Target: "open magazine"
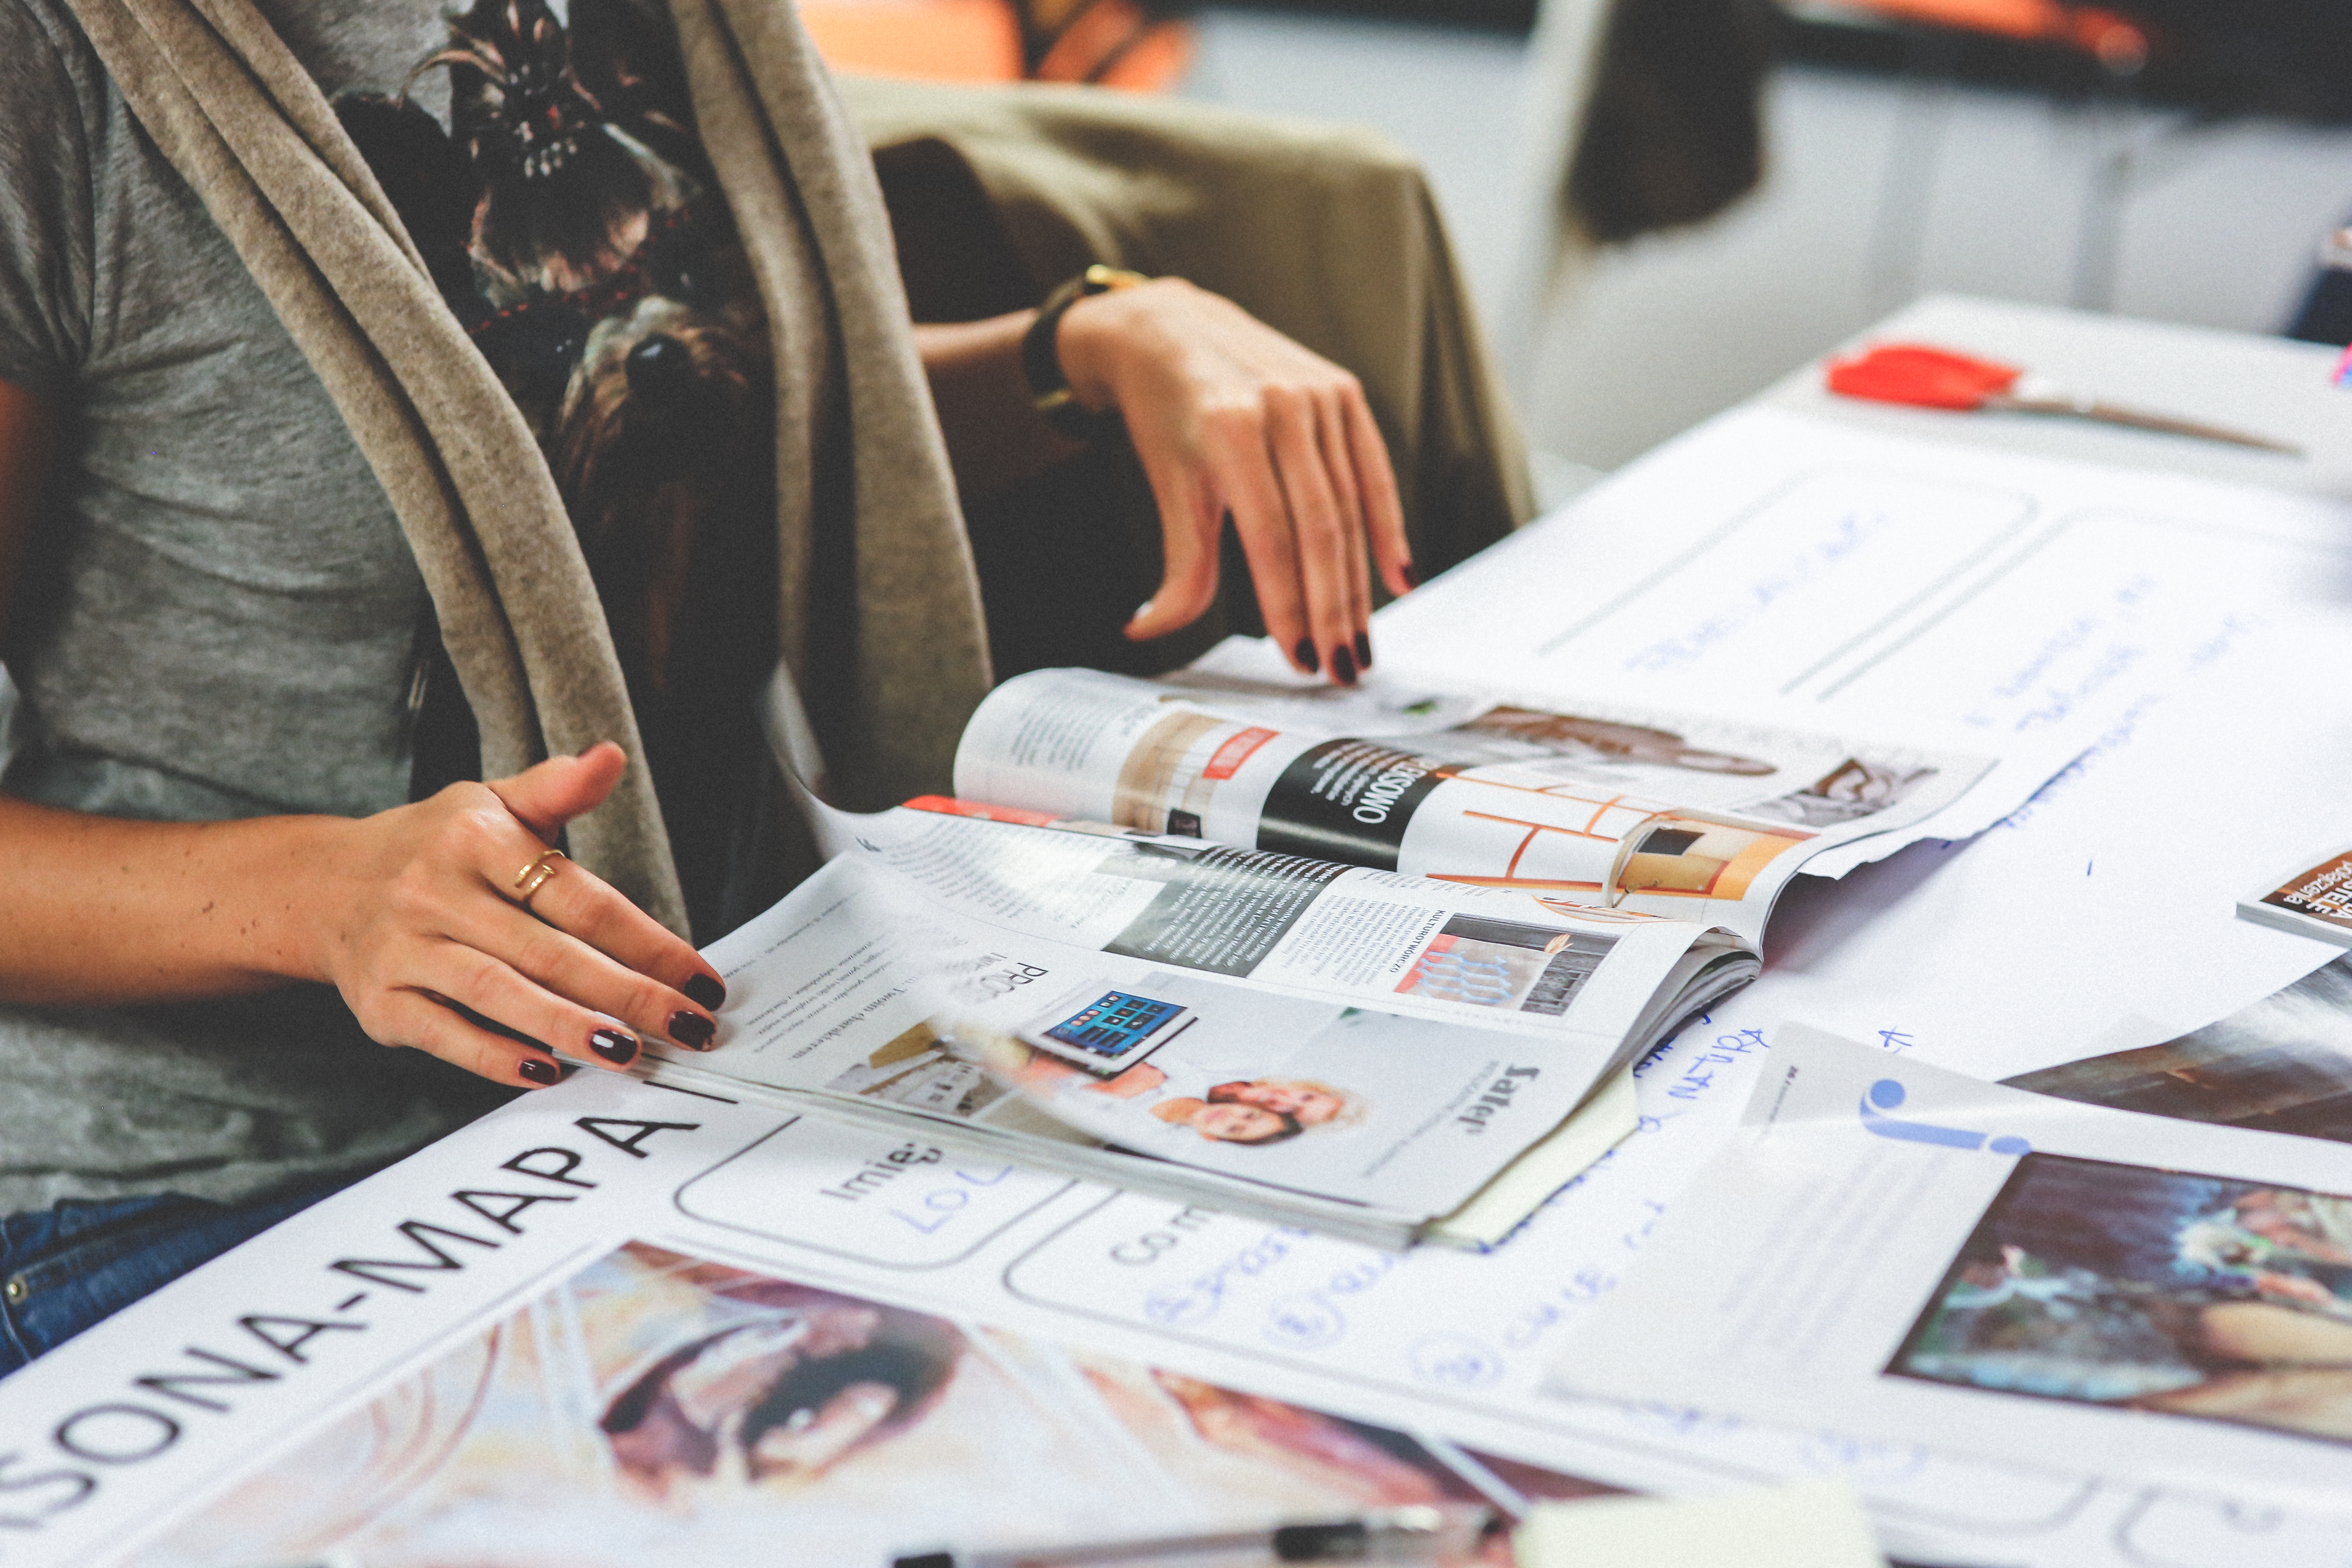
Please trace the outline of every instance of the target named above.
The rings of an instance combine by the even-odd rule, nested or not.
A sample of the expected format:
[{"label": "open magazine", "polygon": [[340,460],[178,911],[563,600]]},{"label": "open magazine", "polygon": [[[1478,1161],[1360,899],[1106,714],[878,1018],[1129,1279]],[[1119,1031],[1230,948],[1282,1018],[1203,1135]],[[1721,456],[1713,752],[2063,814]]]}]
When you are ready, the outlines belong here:
[{"label": "open magazine", "polygon": [[1671,715],[1471,700],[1383,687],[1327,696],[1196,676],[1186,686],[1055,669],[1006,682],[968,725],[957,763],[959,796],[831,823],[842,852],[791,897],[709,950],[730,988],[728,1038],[713,1055],[662,1054],[677,1068],[1047,1168],[1386,1245],[1495,1242],[1631,1128],[1630,1094],[1603,1092],[1631,1062],[1759,973],[1758,942],[1773,897],[1813,851],[1926,819],[1969,786],[1987,760]]},{"label": "open magazine", "polygon": [[1923,821],[1957,798],[1992,765],[1990,758],[1872,739],[1617,703],[1474,698],[1375,680],[1355,689],[1283,686],[1218,675],[1216,661],[1153,682],[1072,668],[1034,672],[999,686],[969,721],[956,762],[961,800],[1409,874],[1513,894],[1529,910],[1605,909],[1727,927],[1756,946],[1775,896],[1808,860],[1825,850]]}]

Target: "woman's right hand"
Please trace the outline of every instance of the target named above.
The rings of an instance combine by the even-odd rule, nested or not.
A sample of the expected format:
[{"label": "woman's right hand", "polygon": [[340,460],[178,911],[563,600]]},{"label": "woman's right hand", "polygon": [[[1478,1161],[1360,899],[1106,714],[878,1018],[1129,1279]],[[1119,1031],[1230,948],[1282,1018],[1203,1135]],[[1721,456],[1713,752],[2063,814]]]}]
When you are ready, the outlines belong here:
[{"label": "woman's right hand", "polygon": [[498,1082],[531,1088],[554,1083],[561,1075],[549,1055],[484,1026],[485,1020],[578,1058],[618,1070],[635,1059],[648,1036],[706,1050],[716,1035],[709,1010],[724,1000],[724,983],[693,949],[577,863],[560,858],[525,907],[518,890],[519,875],[546,854],[564,823],[601,804],[628,764],[620,748],[606,742],[575,757],[556,757],[505,780],[452,785],[427,800],[332,826],[328,855],[305,859],[307,966],[337,987],[368,1035],[386,1046],[416,1047]]}]

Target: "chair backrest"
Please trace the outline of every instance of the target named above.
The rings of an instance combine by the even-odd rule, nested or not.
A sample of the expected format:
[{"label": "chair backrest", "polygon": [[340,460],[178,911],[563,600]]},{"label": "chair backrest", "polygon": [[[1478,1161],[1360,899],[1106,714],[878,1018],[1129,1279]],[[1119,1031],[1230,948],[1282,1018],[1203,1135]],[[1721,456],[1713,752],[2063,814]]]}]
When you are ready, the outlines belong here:
[{"label": "chair backrest", "polygon": [[1567,183],[1585,127],[1606,34],[1616,0],[1540,0],[1523,78],[1517,217],[1508,292],[1494,327],[1506,377],[1524,401],[1534,368],[1541,325],[1570,250],[1579,247],[1566,200]]}]

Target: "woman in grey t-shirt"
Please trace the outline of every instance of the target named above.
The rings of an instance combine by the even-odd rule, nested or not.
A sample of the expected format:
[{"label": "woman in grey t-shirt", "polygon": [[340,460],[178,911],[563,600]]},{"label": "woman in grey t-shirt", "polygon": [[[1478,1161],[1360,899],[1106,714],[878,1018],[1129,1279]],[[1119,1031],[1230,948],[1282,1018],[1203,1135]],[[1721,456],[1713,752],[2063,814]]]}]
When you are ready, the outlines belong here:
[{"label": "woman in grey t-shirt", "polygon": [[[0,1373],[320,1193],[411,1151],[508,1093],[556,1082],[555,1052],[618,1071],[651,1036],[707,1048],[725,989],[690,946],[548,847],[631,765],[608,743],[499,781],[439,784],[451,747],[428,743],[438,642],[419,574],[384,497],[316,377],[196,197],[130,115],[62,0],[0,1]],[[727,285],[730,230],[682,105],[622,106],[579,78],[614,65],[565,43],[566,19],[638,49],[669,48],[662,8],[645,0],[486,1],[456,21],[455,68],[416,76],[415,110],[399,100],[418,65],[454,42],[434,0],[261,0],[261,8],[320,85],[366,110],[345,114],[451,300],[541,436],[585,539],[611,523],[578,498],[625,436],[565,424],[597,397],[694,397],[729,340],[757,342]],[[1165,279],[1066,300],[1042,352],[1075,405],[1121,417],[1162,507],[1168,578],[1128,628],[1149,639],[1196,619],[1214,591],[1217,534],[1230,516],[1247,548],[1265,618],[1297,667],[1349,681],[1370,660],[1368,561],[1393,593],[1412,584],[1392,474],[1354,379],[1202,290]],[[1047,417],[1021,351],[1037,311],[917,332],[966,492],[1017,480],[1078,449]],[[641,703],[681,666],[661,662],[686,635],[650,613],[614,628]],[[662,562],[621,552],[599,586],[633,594]],[[638,58],[615,81],[674,79]],[[511,70],[533,48],[550,69]]]}]

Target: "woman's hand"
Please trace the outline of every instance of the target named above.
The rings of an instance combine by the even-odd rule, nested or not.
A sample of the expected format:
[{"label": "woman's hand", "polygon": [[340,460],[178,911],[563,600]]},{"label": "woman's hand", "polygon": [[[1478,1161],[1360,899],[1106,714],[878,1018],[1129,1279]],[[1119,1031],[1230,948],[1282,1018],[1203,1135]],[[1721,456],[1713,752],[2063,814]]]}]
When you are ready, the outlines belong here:
[{"label": "woman's hand", "polygon": [[249,994],[298,979],[334,984],[368,1033],[384,1045],[418,1047],[504,1084],[544,1087],[561,1077],[555,1060],[526,1041],[616,1069],[631,1063],[647,1035],[708,1048],[725,985],[696,952],[589,872],[561,858],[535,892],[519,875],[541,858],[561,826],[603,801],[627,763],[609,742],[488,784],[455,784],[429,800],[360,818],[295,816],[196,823],[142,822],[59,810],[0,797],[0,1002],[31,1005],[121,1005]]},{"label": "woman's hand", "polygon": [[335,984],[364,1029],[382,1044],[417,1047],[498,1082],[540,1086],[558,1081],[557,1065],[544,1053],[485,1026],[495,1024],[571,1056],[619,1069],[639,1056],[642,1036],[664,1037],[696,1049],[709,1048],[716,1027],[707,1010],[724,999],[724,984],[695,951],[584,868],[559,858],[525,906],[523,872],[545,855],[562,825],[603,802],[627,764],[620,749],[607,742],[577,757],[551,759],[508,780],[452,785],[426,801],[331,826],[326,854],[307,857],[310,935],[306,956],[313,977]]},{"label": "woman's hand", "polygon": [[1392,595],[1403,595],[1416,584],[1394,477],[1384,445],[1357,378],[1213,294],[1175,278],[1076,300],[1060,321],[1057,349],[1075,398],[1092,409],[1118,408],[1158,501],[1164,533],[1164,581],[1126,627],[1129,637],[1141,641],[1174,632],[1206,612],[1217,592],[1219,533],[1229,513],[1245,551],[1267,631],[1297,668],[1349,685],[1370,662],[1368,557]]}]

